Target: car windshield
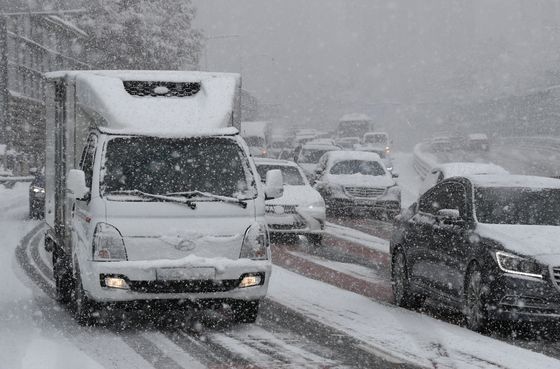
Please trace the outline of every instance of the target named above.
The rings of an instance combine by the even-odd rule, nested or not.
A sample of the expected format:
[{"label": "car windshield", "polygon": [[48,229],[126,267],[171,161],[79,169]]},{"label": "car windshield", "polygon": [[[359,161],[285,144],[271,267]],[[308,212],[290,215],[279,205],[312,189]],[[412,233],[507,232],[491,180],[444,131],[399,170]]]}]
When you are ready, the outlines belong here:
[{"label": "car windshield", "polygon": [[151,194],[161,195],[180,192],[199,191],[225,196],[240,197],[248,197],[254,188],[247,166],[247,159],[236,141],[228,138],[200,138],[174,139],[139,137],[118,137],[110,140],[106,145],[103,173],[100,186],[102,194],[120,193],[136,190]]},{"label": "car windshield", "polygon": [[560,189],[507,188],[493,187],[480,187],[475,189],[475,210],[478,221],[482,223],[501,224],[542,225],[547,225],[560,226]]},{"label": "car windshield", "polygon": [[248,146],[259,147],[264,147],[265,145],[265,140],[263,137],[257,136],[250,136],[248,137],[244,137],[244,139],[246,142]]},{"label": "car windshield", "polygon": [[281,170],[283,177],[284,185],[305,185],[305,182],[298,168],[293,166],[279,165],[266,165],[257,165],[257,171],[263,182],[266,182],[266,173],[271,170],[275,170],[276,169]]},{"label": "car windshield", "polygon": [[306,149],[304,148],[301,153],[298,161],[299,163],[310,164],[314,164],[318,163],[321,157],[326,153],[330,151],[332,151],[332,149]]},{"label": "car windshield", "polygon": [[375,161],[355,160],[343,160],[345,161],[340,161],[334,164],[330,170],[330,173],[334,175],[347,175],[358,174],[376,176],[381,176],[386,174],[385,170],[381,164]]}]

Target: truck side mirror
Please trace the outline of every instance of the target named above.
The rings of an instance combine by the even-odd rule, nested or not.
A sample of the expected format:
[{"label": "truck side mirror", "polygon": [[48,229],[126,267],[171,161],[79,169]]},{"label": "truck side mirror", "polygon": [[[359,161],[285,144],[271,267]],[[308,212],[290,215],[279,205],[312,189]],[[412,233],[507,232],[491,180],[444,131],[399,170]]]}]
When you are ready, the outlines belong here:
[{"label": "truck side mirror", "polygon": [[283,196],[283,176],[281,171],[277,169],[267,171],[266,175],[265,198],[267,200],[278,198]]},{"label": "truck side mirror", "polygon": [[77,199],[77,200],[85,198],[88,193],[89,193],[89,189],[86,185],[85,175],[84,171],[76,169],[71,169],[68,174],[66,183],[66,187],[70,198]]}]

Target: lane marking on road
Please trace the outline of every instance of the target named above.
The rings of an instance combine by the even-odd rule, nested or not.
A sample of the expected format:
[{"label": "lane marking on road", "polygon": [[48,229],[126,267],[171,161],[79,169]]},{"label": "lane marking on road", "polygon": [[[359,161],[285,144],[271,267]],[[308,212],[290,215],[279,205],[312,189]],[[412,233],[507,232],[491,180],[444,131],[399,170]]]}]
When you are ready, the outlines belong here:
[{"label": "lane marking on road", "polygon": [[200,369],[207,367],[201,363],[172,341],[160,332],[143,332],[139,334],[151,342],[154,345],[165,355],[175,362],[179,366],[185,369]]}]

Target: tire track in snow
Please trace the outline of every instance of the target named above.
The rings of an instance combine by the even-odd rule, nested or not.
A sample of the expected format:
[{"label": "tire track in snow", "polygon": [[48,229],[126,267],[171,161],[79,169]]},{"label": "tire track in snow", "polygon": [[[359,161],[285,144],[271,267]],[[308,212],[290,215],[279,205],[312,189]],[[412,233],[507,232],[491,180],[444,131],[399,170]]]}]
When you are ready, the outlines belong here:
[{"label": "tire track in snow", "polygon": [[[40,246],[40,231],[44,229],[44,224],[39,224],[28,233],[20,242],[16,249],[16,258],[20,266],[29,278],[52,300],[56,300],[56,294],[53,281],[48,279],[44,274],[48,274],[47,266],[40,257],[38,250]],[[139,335],[133,335],[126,333],[113,334],[114,336],[123,342],[154,367],[158,369],[182,369],[184,368],[164,354],[165,353],[145,338]],[[77,333],[85,331],[89,333],[96,328],[88,327],[80,327],[69,315],[59,313],[67,311],[67,307],[61,308],[57,301],[55,303],[56,308],[44,312],[44,316],[49,317],[52,324],[64,331],[72,331],[72,337],[75,337]],[[97,355],[93,357],[98,361],[101,357]],[[89,347],[89,340],[87,340],[86,348]],[[33,262],[37,263],[37,266],[33,266]],[[61,328],[61,323],[65,325]],[[80,347],[83,351],[85,347]]]}]

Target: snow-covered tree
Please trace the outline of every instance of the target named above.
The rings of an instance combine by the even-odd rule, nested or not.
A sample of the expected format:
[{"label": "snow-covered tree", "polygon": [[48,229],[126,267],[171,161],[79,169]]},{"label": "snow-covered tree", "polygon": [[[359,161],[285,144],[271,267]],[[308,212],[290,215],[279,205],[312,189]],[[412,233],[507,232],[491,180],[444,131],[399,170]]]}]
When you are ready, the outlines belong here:
[{"label": "snow-covered tree", "polygon": [[192,28],[192,22],[195,15],[195,9],[192,5],[191,0],[94,0],[87,7],[87,13],[76,18],[77,25],[87,32],[91,37],[88,44],[90,62],[97,68],[120,69],[189,69],[197,66],[201,47],[202,35],[198,30]]}]

